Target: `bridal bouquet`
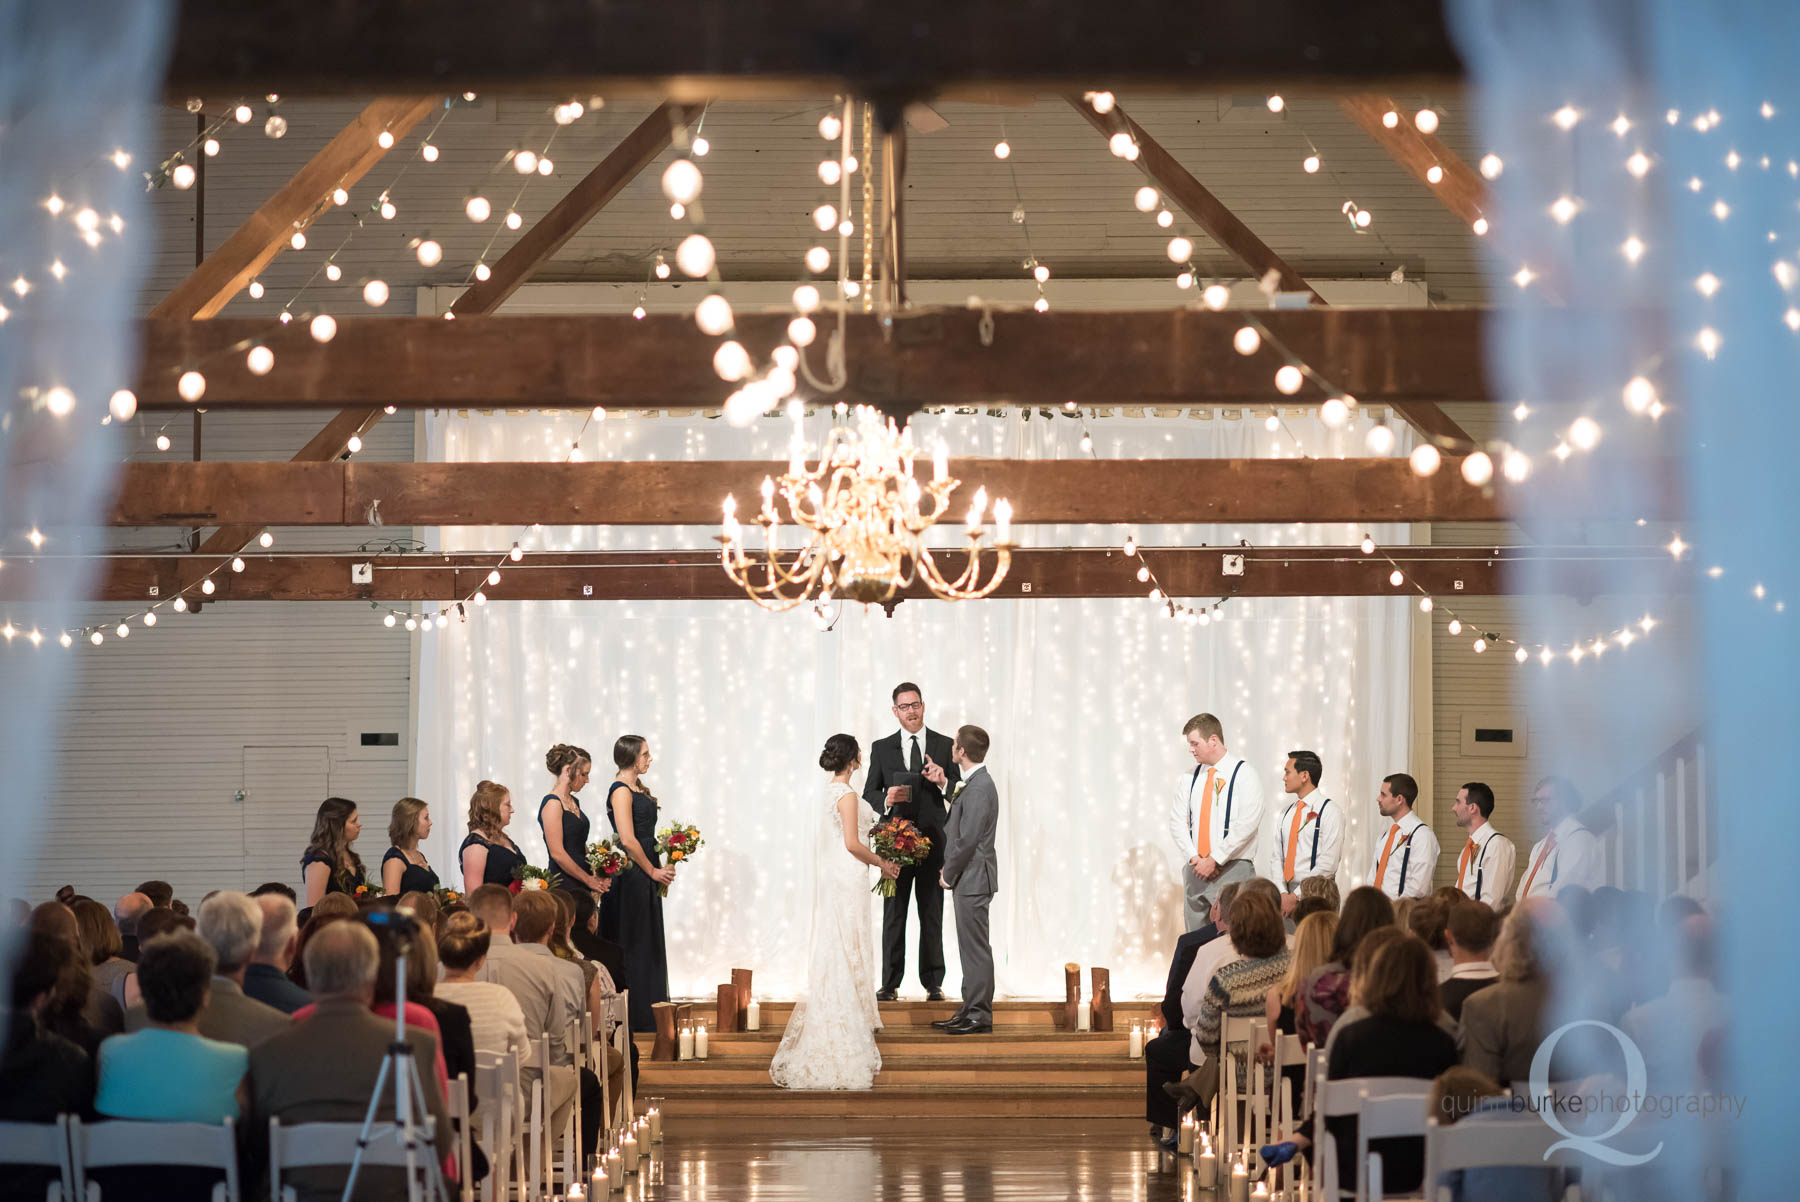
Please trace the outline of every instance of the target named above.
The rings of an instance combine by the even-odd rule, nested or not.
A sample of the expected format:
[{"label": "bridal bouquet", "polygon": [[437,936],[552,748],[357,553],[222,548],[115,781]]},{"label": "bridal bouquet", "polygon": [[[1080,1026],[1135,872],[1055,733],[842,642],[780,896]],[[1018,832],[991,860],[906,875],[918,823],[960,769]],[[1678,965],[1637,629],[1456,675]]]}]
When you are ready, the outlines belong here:
[{"label": "bridal bouquet", "polygon": [[591,845],[586,852],[590,868],[594,875],[603,879],[611,879],[626,870],[631,865],[628,855],[614,840],[607,840]]},{"label": "bridal bouquet", "polygon": [[[925,837],[911,821],[896,817],[888,817],[877,823],[870,831],[871,845],[880,857],[905,867],[916,866],[927,858],[932,848],[932,841]],[[885,898],[895,897],[896,881],[883,875],[871,892],[878,892]]]},{"label": "bridal bouquet", "polygon": [[514,869],[511,889],[515,894],[525,891],[533,891],[556,888],[562,881],[560,874],[526,864]]},{"label": "bridal bouquet", "polygon": [[[655,845],[660,859],[666,864],[672,866],[688,859],[705,844],[697,827],[675,823],[658,831]],[[666,897],[668,890],[667,885],[659,885],[659,896]]]}]

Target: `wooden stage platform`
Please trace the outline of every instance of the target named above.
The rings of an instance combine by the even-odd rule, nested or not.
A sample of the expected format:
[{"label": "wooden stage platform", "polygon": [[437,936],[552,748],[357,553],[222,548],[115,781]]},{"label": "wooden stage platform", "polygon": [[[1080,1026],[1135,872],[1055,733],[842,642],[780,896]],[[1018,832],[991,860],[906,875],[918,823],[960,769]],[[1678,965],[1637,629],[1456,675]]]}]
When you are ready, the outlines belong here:
[{"label": "wooden stage platform", "polygon": [[703,1061],[651,1062],[651,1036],[641,1035],[640,1099],[655,1098],[672,1119],[706,1118],[923,1119],[956,1115],[1079,1124],[1102,1120],[1115,1132],[1143,1130],[1143,1062],[1128,1057],[1131,1023],[1149,1023],[1154,1002],[1116,1002],[1113,1033],[1059,1031],[1060,1002],[997,1002],[992,1035],[949,1036],[930,1027],[931,1021],[952,1016],[956,1003],[901,1002],[880,1005],[884,1028],[877,1038],[884,1064],[872,1091],[792,1091],[776,1088],[767,1075],[793,1003],[763,1003],[759,1032],[717,1034],[712,1005],[695,1004],[694,1021],[709,1027],[709,1057]]}]

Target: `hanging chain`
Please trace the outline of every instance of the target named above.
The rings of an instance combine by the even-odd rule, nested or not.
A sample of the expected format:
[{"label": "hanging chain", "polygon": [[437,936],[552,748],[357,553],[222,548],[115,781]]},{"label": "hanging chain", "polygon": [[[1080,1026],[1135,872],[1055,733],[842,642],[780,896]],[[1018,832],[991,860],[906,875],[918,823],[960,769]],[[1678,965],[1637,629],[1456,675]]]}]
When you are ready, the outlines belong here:
[{"label": "hanging chain", "polygon": [[864,102],[862,114],[862,148],[859,166],[862,172],[862,230],[863,234],[861,296],[863,313],[872,312],[874,300],[873,287],[874,226],[873,147],[873,104]]}]

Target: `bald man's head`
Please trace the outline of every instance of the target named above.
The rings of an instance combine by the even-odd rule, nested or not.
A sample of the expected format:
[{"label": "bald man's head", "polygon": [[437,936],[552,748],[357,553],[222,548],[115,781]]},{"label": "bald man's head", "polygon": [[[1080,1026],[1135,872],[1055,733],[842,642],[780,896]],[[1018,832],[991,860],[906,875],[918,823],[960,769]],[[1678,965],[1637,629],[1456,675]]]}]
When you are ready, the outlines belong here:
[{"label": "bald man's head", "polygon": [[151,899],[145,894],[138,892],[132,892],[123,896],[116,902],[113,913],[116,922],[122,936],[133,936],[137,934],[139,919],[153,907]]}]

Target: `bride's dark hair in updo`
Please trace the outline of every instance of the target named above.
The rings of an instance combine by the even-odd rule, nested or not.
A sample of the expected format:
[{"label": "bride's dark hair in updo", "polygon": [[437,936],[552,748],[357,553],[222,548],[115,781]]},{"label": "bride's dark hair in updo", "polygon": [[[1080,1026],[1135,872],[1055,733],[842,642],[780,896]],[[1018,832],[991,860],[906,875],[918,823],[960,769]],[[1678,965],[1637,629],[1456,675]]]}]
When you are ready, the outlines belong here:
[{"label": "bride's dark hair in updo", "polygon": [[821,768],[834,774],[842,771],[856,761],[860,753],[860,748],[857,741],[852,735],[840,733],[828,738],[820,755],[819,762]]}]

